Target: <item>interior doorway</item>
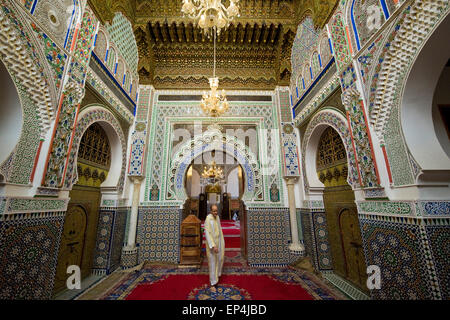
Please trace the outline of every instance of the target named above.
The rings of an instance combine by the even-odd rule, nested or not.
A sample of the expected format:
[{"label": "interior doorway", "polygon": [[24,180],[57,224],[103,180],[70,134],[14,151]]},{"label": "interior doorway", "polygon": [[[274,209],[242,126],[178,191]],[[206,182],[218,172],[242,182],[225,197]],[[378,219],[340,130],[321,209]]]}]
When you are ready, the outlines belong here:
[{"label": "interior doorway", "polygon": [[333,267],[335,273],[350,282],[364,292],[369,293],[366,284],[367,279],[366,266],[356,205],[354,192],[347,181],[348,171],[346,150],[340,136],[333,128],[329,127],[323,133],[319,142],[316,163],[317,161],[317,172],[319,179],[325,186],[323,197],[328,227],[329,241],[331,248]]},{"label": "interior doorway", "polygon": [[90,276],[93,262],[93,256],[95,247],[100,204],[101,200],[101,191],[100,186],[107,178],[111,162],[111,150],[108,138],[102,127],[98,124],[94,122],[86,131],[81,140],[78,152],[77,167],[78,181],[73,187],[69,194],[70,200],[67,211],[59,251],[57,268],[55,277],[54,294],[61,292],[66,288],[67,273],[67,267],[71,265],[76,265],[80,267],[82,280]]}]

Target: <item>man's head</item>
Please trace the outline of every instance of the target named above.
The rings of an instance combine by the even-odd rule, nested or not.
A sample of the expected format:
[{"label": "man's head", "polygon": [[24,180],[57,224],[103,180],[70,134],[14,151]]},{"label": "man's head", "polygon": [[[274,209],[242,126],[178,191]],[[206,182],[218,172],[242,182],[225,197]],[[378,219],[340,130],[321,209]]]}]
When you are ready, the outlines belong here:
[{"label": "man's head", "polygon": [[218,213],[218,206],[216,204],[212,204],[214,205],[211,205],[211,215],[212,213],[214,217],[217,217]]}]

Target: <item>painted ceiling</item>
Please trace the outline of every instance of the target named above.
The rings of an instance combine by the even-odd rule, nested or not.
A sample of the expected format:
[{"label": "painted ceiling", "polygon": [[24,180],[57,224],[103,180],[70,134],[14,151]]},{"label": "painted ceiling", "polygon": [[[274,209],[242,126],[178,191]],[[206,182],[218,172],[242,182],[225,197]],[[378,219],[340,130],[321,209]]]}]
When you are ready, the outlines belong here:
[{"label": "painted ceiling", "polygon": [[[219,37],[217,43],[217,74],[220,80],[220,88],[229,89],[249,89],[269,90],[279,86],[289,86],[292,71],[291,62],[291,52],[298,25],[306,16],[312,16],[315,28],[322,28],[330,17],[338,1],[331,0],[240,0],[240,15]],[[194,27],[193,23],[181,13],[182,0],[89,0],[90,5],[104,24],[111,24],[117,11],[122,13],[131,21],[136,39],[139,55],[138,70],[141,84],[150,84],[159,89],[200,88],[204,89],[209,88],[208,78],[213,76],[213,41],[202,34],[199,28]],[[229,0],[225,0],[226,7]]]}]

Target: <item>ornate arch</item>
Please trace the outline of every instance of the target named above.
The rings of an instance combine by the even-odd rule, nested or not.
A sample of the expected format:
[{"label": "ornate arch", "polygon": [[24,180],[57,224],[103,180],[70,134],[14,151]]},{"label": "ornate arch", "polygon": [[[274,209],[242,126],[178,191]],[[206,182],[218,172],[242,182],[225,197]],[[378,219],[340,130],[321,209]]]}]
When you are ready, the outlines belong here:
[{"label": "ornate arch", "polygon": [[126,160],[126,142],[124,134],[118,121],[113,114],[101,106],[92,105],[81,111],[75,132],[66,175],[63,187],[70,190],[78,177],[76,170],[78,151],[81,139],[88,127],[94,123],[99,123],[106,132],[111,146],[111,161],[110,174],[116,171],[120,171],[117,177],[109,175],[105,183],[109,187],[117,187],[118,191],[122,192],[125,180]]},{"label": "ornate arch", "polygon": [[264,200],[263,189],[263,180],[257,157],[247,148],[243,142],[235,137],[229,136],[217,131],[208,131],[201,135],[196,136],[190,141],[184,144],[174,156],[169,169],[168,178],[168,193],[179,199],[185,199],[186,195],[184,187],[185,174],[191,162],[201,154],[214,150],[219,150],[232,156],[242,165],[245,176],[246,185],[243,200],[250,201],[260,201]]},{"label": "ornate arch", "polygon": [[107,58],[106,54],[109,47],[109,39],[106,31],[102,25],[100,25],[97,34],[96,42],[94,50],[94,52],[103,63],[106,64],[106,60]]},{"label": "ornate arch", "polygon": [[318,112],[309,123],[303,139],[302,148],[302,166],[306,188],[308,191],[312,184],[319,186],[323,184],[317,179],[316,171],[309,167],[307,172],[306,164],[314,166],[316,165],[316,155],[318,143],[321,135],[326,128],[330,126],[338,132],[344,144],[347,154],[349,173],[347,180],[350,185],[354,188],[359,187],[359,178],[356,163],[356,159],[352,145],[351,133],[348,128],[345,116],[337,109],[329,107]]},{"label": "ornate arch", "polygon": [[[411,154],[406,143],[401,121],[401,108],[405,88],[412,68],[426,42],[444,19],[450,13],[450,3],[446,1],[434,1],[418,0],[404,11],[398,20],[390,29],[390,34],[381,45],[387,49],[382,51],[374,61],[382,61],[376,67],[369,82],[370,87],[368,100],[369,121],[382,145],[386,145],[386,149],[395,185],[414,184],[422,169]],[[417,30],[423,31],[417,34]]]},{"label": "ornate arch", "polygon": [[0,10],[0,24],[2,31],[0,34],[0,56],[15,82],[20,84],[21,88],[25,91],[35,106],[36,112],[39,119],[40,135],[44,138],[54,117],[55,113],[56,102],[52,97],[50,90],[51,83],[48,79],[45,60],[41,59],[41,53],[30,32],[27,27],[20,22],[21,18],[17,17],[15,12],[15,8],[10,8],[3,6]]}]

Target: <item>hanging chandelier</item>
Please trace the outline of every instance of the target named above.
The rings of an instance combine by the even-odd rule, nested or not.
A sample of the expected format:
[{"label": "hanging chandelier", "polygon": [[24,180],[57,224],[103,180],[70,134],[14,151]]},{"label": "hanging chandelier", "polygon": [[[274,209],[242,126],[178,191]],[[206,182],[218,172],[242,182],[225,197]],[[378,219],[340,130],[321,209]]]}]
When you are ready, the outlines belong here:
[{"label": "hanging chandelier", "polygon": [[213,77],[209,79],[210,87],[211,89],[209,93],[204,93],[202,98],[201,105],[202,109],[204,113],[211,117],[218,117],[227,112],[229,108],[229,104],[225,94],[225,89],[220,94],[218,90],[219,83],[219,79],[216,75],[216,37],[215,26],[214,28],[214,56]]},{"label": "hanging chandelier", "polygon": [[208,169],[205,165],[202,175],[203,178],[212,180],[217,181],[223,180],[224,176],[223,169],[217,166],[215,161],[213,161],[209,167]]},{"label": "hanging chandelier", "polygon": [[218,34],[220,35],[221,29],[228,27],[230,23],[235,17],[239,17],[239,8],[238,4],[239,0],[230,0],[230,4],[227,9],[222,3],[221,0],[183,0],[182,12],[190,18],[194,20],[195,24],[202,28],[205,34],[209,36],[213,28],[216,28]]}]

